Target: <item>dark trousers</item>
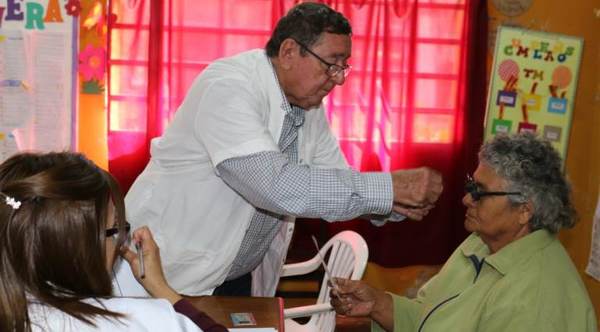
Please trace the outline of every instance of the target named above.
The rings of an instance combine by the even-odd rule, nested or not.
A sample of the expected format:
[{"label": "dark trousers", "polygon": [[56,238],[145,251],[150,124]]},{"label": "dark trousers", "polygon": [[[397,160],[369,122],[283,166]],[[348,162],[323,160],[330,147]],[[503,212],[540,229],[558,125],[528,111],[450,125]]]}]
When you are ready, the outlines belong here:
[{"label": "dark trousers", "polygon": [[251,296],[251,288],[252,280],[251,273],[246,273],[248,274],[243,275],[236,279],[226,281],[214,290],[213,295],[218,296]]}]

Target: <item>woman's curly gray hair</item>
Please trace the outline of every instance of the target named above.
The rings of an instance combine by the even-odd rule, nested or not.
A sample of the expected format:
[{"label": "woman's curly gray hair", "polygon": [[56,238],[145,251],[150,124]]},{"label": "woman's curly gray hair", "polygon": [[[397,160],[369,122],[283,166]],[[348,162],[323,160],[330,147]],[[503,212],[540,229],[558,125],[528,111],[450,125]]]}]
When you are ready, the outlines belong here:
[{"label": "woman's curly gray hair", "polygon": [[570,185],[562,172],[561,158],[558,153],[549,142],[537,138],[534,134],[528,133],[510,135],[499,135],[492,140],[483,144],[479,153],[479,160],[494,169],[497,174],[508,182],[507,191],[520,192],[524,195],[512,195],[507,197],[514,204],[521,204],[531,200],[533,207],[533,215],[529,223],[532,232],[539,229],[546,229],[555,234],[562,228],[570,228],[575,224],[576,214],[570,198],[571,190]]}]

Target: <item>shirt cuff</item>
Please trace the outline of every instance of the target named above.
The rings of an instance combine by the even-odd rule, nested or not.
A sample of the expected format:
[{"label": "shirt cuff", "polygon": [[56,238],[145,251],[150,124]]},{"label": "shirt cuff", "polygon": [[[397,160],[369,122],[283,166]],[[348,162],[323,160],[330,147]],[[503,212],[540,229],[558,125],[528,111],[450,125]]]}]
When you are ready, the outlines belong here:
[{"label": "shirt cuff", "polygon": [[391,174],[390,173],[376,172],[367,172],[365,173],[361,173],[365,182],[367,203],[371,214],[384,215],[388,215],[392,212],[393,200],[393,190]]}]

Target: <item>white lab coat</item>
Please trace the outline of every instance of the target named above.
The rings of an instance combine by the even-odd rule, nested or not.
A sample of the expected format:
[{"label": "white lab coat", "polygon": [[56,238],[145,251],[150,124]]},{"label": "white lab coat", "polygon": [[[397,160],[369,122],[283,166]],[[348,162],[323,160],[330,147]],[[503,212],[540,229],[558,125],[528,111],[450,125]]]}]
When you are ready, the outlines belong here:
[{"label": "white lab coat", "polygon": [[[196,79],[170,125],[163,136],[151,142],[151,161],[135,182],[126,197],[128,220],[135,227],[148,225],[161,249],[161,254],[166,276],[171,286],[181,293],[192,295],[208,295],[225,280],[240,246],[255,208],[221,179],[214,167],[224,160],[265,151],[279,151],[278,142],[285,114],[282,108],[283,98],[271,65],[264,51],[256,49],[214,62]],[[329,127],[323,108],[308,111],[299,134],[299,162],[317,167],[348,168],[347,164]],[[273,242],[263,262],[253,273],[253,295],[272,296],[275,291],[294,227],[294,218],[289,217]],[[128,294],[128,289],[122,289],[124,295]]]},{"label": "white lab coat", "polygon": [[[177,313],[169,302],[163,299],[112,298],[99,300],[105,308],[111,311],[121,313],[126,316],[118,321],[111,318],[97,318],[93,320],[96,327],[87,324],[55,308],[42,304],[33,302],[28,305],[28,311],[30,316],[32,332],[48,332],[52,331],[71,332],[104,331],[144,332],[153,331],[188,332],[203,331],[185,316]],[[100,306],[95,300],[85,300],[89,304]]]}]

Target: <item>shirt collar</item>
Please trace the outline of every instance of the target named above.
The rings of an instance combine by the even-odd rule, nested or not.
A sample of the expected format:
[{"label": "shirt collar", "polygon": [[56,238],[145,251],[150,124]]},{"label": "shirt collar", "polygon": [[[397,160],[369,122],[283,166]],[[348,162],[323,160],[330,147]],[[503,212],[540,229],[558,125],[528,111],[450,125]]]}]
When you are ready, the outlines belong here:
[{"label": "shirt collar", "polygon": [[304,123],[304,119],[306,110],[298,106],[290,104],[280,85],[276,72],[271,59],[267,56],[270,65],[276,82],[281,94],[282,98],[282,102],[281,107],[284,111],[287,116],[291,116],[294,122],[294,126],[300,126]]},{"label": "shirt collar", "polygon": [[302,108],[298,106],[295,105],[291,105],[291,112],[289,112],[285,115],[291,117],[296,127],[302,126],[304,122],[305,116],[306,111]]},{"label": "shirt collar", "polygon": [[494,254],[490,254],[489,249],[485,243],[481,239],[478,235],[474,234],[470,236],[465,244],[461,249],[464,256],[467,257],[474,255],[480,259],[485,258],[485,262],[505,276],[515,266],[519,265],[519,263],[528,259],[538,251],[549,245],[556,237],[547,230],[543,229],[529,234],[522,238],[510,243]]}]

